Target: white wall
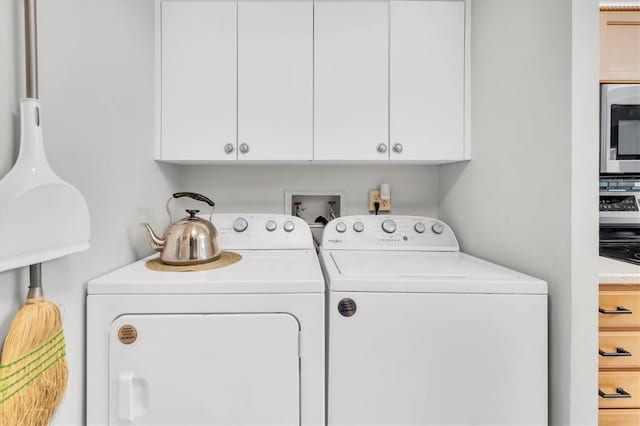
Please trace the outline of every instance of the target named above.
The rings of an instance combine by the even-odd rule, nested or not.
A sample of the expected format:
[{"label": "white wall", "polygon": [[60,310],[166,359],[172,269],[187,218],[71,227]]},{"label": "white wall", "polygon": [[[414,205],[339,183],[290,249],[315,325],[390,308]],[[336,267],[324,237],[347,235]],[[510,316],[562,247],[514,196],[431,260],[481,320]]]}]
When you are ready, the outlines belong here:
[{"label": "white wall", "polygon": [[597,1],[547,0],[531,1],[483,0],[474,2],[472,14],[471,79],[472,105],[471,128],[473,160],[468,164],[440,166],[440,214],[457,232],[464,250],[544,279],[549,282],[550,382],[550,423],[558,425],[597,424],[597,351],[597,270],[597,194],[598,152]]},{"label": "white wall", "polygon": [[[38,0],[40,77],[40,94],[45,145],[52,168],[85,195],[91,213],[92,239],[89,251],[43,264],[44,295],[63,306],[70,373],[68,390],[55,424],[74,425],[84,423],[84,315],[86,281],[149,253],[139,222],[148,221],[160,230],[167,225],[164,203],[170,194],[178,189],[200,191],[213,197],[218,212],[283,212],[285,189],[342,189],[346,191],[348,213],[363,213],[367,205],[367,191],[383,182],[391,183],[394,212],[437,215],[438,167],[286,166],[235,167],[199,166],[175,166],[153,162],[153,0]],[[24,94],[22,45],[22,0],[1,0],[0,5],[0,172],[1,177],[11,168],[17,154],[17,124],[18,98]],[[25,298],[29,275],[24,270],[0,273],[0,338],[4,337],[9,322]]]},{"label": "white wall", "polygon": [[216,212],[284,212],[284,189],[346,190],[346,214],[362,214],[367,212],[368,204],[368,190],[378,188],[381,183],[389,183],[391,187],[393,214],[416,214],[437,216],[438,168],[433,166],[247,166],[223,166],[182,166],[179,184],[183,190],[192,190],[210,195],[216,203]]}]

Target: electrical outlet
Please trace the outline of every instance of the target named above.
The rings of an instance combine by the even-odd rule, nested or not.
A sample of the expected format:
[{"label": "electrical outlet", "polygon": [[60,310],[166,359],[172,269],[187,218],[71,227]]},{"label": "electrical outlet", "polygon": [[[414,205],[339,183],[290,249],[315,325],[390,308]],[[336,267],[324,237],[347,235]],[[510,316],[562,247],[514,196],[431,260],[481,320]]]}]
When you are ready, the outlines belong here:
[{"label": "electrical outlet", "polygon": [[380,190],[369,190],[369,212],[375,212],[375,208],[374,203],[377,202],[381,203],[378,212],[387,212],[391,211],[391,200],[380,200]]}]

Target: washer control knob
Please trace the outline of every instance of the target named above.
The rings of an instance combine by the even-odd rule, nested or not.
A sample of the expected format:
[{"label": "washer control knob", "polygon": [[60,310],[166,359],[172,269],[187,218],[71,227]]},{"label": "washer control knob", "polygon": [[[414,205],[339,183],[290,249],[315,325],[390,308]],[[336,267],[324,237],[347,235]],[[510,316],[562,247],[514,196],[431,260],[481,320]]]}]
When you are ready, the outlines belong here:
[{"label": "washer control knob", "polygon": [[444,227],[441,223],[437,222],[433,224],[431,228],[434,233],[437,234],[442,234],[443,230],[444,232]]},{"label": "washer control knob", "polygon": [[289,220],[284,223],[283,227],[286,232],[291,232],[294,230],[295,226],[293,221],[292,221]]},{"label": "washer control knob", "polygon": [[414,225],[414,229],[416,232],[421,234],[425,232],[426,230],[426,226],[423,222],[419,222]]},{"label": "washer control knob", "polygon": [[276,230],[277,228],[277,224],[275,220],[268,220],[265,226],[267,231],[272,232]]},{"label": "washer control knob", "polygon": [[346,231],[347,227],[345,223],[341,221],[342,222],[338,222],[335,226],[336,231],[340,233],[344,233]]},{"label": "washer control knob", "polygon": [[389,233],[394,233],[396,230],[396,224],[393,220],[389,219],[387,219],[382,222],[382,228],[384,232]]},{"label": "washer control knob", "polygon": [[248,227],[248,223],[246,219],[242,218],[239,218],[234,221],[233,226],[234,231],[239,232],[244,232]]},{"label": "washer control knob", "polygon": [[364,229],[364,224],[360,221],[356,221],[353,225],[353,227],[354,231],[359,233],[363,231]]}]

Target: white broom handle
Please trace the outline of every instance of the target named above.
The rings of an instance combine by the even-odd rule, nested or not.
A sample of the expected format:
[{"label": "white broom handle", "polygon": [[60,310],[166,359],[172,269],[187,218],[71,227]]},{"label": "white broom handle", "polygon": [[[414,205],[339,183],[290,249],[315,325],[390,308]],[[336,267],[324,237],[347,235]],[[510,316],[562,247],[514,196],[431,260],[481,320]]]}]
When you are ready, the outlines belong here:
[{"label": "white broom handle", "polygon": [[36,17],[36,0],[25,0],[24,4],[25,8],[25,45],[26,67],[26,80],[27,98],[38,99],[38,75],[37,52],[37,40]]}]

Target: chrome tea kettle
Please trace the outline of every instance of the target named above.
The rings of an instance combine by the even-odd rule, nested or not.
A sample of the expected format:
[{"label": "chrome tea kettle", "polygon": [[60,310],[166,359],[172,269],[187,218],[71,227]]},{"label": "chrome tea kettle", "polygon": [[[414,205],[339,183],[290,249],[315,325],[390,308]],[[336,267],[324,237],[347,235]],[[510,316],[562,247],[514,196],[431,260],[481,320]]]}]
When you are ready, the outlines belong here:
[{"label": "chrome tea kettle", "polygon": [[[148,223],[141,224],[146,228],[149,242],[152,248],[161,252],[160,259],[163,263],[171,265],[191,265],[209,262],[218,259],[221,253],[217,230],[211,221],[215,203],[208,198],[200,194],[189,192],[177,192],[167,201],[166,208],[170,218],[170,224],[162,239],[156,235]],[[189,197],[195,200],[203,202],[211,206],[211,214],[208,220],[197,217],[198,210],[187,209],[188,216],[174,222],[169,206],[171,201],[182,197]]]}]

